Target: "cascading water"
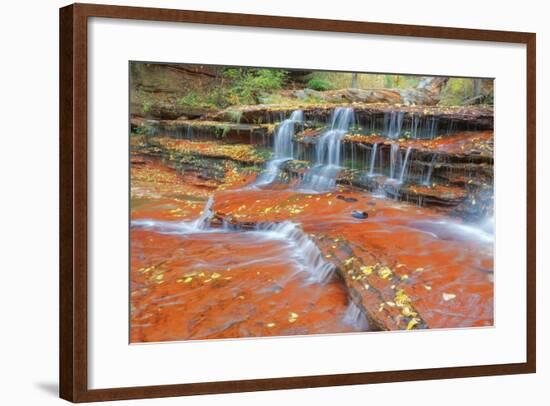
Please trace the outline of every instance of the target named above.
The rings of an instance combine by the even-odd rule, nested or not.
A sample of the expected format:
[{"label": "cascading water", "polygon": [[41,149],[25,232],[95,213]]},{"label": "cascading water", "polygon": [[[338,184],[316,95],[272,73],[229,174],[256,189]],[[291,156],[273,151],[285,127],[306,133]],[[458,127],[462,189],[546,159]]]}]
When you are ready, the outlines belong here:
[{"label": "cascading water", "polygon": [[210,225],[210,221],[213,214],[212,209],[211,209],[213,205],[214,201],[213,197],[209,197],[208,201],[206,203],[200,216],[195,220],[191,222],[191,228],[200,231],[207,230]]},{"label": "cascading water", "polygon": [[296,124],[303,124],[303,110],[295,110],[288,119],[284,120],[277,129],[274,139],[274,151],[273,158],[267,162],[264,170],[258,177],[253,186],[264,186],[273,183],[279,175],[281,166],[286,162],[293,159],[294,155],[294,145],[293,140]]},{"label": "cascading water", "polygon": [[403,183],[406,180],[407,166],[412,147],[409,146],[406,151],[404,161],[403,159],[401,170],[399,181],[399,183]]},{"label": "cascading water", "polygon": [[434,154],[432,157],[432,159],[430,165],[429,164],[428,169],[426,177],[424,181],[423,180],[423,184],[429,186],[431,183],[431,179],[433,171],[434,166],[437,159],[438,154]]},{"label": "cascading water", "polygon": [[374,144],[371,151],[370,160],[370,164],[369,169],[368,176],[372,177],[374,174],[374,170],[376,159],[378,144]]},{"label": "cascading water", "polygon": [[288,253],[296,265],[297,270],[307,272],[309,276],[309,280],[314,283],[323,283],[329,280],[336,268],[333,264],[324,260],[322,253],[313,241],[302,230],[298,224],[288,221],[277,223],[258,224],[255,231],[244,231],[238,227],[225,224],[220,228],[210,227],[211,219],[213,215],[212,208],[214,201],[210,196],[201,214],[197,219],[190,221],[172,221],[138,220],[132,221],[132,226],[149,229],[154,229],[163,234],[184,234],[207,233],[237,232],[242,233],[254,233],[257,238],[277,239],[284,242],[288,247]]},{"label": "cascading water", "polygon": [[399,112],[394,111],[385,114],[385,132],[386,136],[393,139],[398,138],[401,134],[402,129],[403,121],[405,114],[404,112]]},{"label": "cascading water", "polygon": [[417,139],[418,137],[418,129],[420,120],[419,119],[418,115],[414,114],[412,114],[411,119],[411,136],[413,139]]},{"label": "cascading water", "polygon": [[397,144],[391,144],[390,155],[390,170],[389,177],[392,179],[396,179],[395,177],[396,169],[398,166],[398,162],[397,162],[400,157],[399,150],[399,145]]},{"label": "cascading water", "polygon": [[298,224],[289,221],[285,221],[280,223],[261,224],[257,226],[257,232],[272,238],[282,239],[290,245],[292,249],[290,251],[299,268],[309,273],[312,282],[317,283],[323,283],[328,280],[335,270],[335,266],[331,263],[325,261],[321,252],[316,245],[302,230]]},{"label": "cascading water", "polygon": [[334,110],[332,116],[330,129],[324,132],[319,138],[316,145],[316,164],[307,172],[301,185],[301,188],[310,190],[323,191],[332,189],[335,185],[337,176],[341,169],[340,163],[341,157],[341,141],[348,131],[350,126],[354,124],[354,112],[352,108],[347,108],[339,107]]},{"label": "cascading water", "polygon": [[135,220],[131,222],[131,226],[150,229],[154,228],[165,234],[184,234],[201,233],[213,231],[210,227],[210,223],[213,213],[211,209],[213,205],[214,201],[211,196],[206,203],[201,214],[197,219],[190,221],[160,221],[143,219],[145,220]]},{"label": "cascading water", "polygon": [[343,319],[344,323],[351,325],[357,328],[362,331],[366,331],[369,329],[369,325],[368,320],[363,312],[351,299],[350,301]]}]

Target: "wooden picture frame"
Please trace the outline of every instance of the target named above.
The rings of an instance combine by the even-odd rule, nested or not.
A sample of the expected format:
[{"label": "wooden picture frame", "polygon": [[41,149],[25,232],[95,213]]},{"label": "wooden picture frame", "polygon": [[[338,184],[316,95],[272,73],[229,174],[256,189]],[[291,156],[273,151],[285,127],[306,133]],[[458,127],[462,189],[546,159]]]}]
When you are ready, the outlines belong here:
[{"label": "wooden picture frame", "polygon": [[[345,21],[193,11],[84,4],[74,4],[60,9],[60,219],[60,397],[73,402],[84,402],[253,391],[439,379],[532,373],[536,372],[536,168],[535,152],[536,110],[536,35],[532,33]],[[527,97],[526,101],[527,127],[527,212],[523,213],[527,221],[527,261],[525,265],[527,294],[526,362],[521,363],[358,373],[215,382],[201,382],[185,384],[99,389],[88,389],[88,267],[87,226],[88,200],[88,137],[87,133],[88,67],[88,19],[92,17],[120,19],[191,23],[349,33],[525,44],[527,48],[526,70],[527,74]]]}]

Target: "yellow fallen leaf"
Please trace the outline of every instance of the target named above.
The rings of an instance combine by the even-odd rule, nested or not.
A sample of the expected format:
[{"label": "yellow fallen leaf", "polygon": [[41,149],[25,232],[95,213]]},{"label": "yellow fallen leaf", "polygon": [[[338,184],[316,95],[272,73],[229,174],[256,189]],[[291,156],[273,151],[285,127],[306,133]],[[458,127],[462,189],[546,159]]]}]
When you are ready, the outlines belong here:
[{"label": "yellow fallen leaf", "polygon": [[294,323],[297,319],[299,317],[297,313],[291,312],[289,316],[288,320],[290,323]]},{"label": "yellow fallen leaf", "polygon": [[355,260],[357,259],[354,257],[352,257],[344,261],[344,265],[348,266],[346,265],[348,265]]},{"label": "yellow fallen leaf", "polygon": [[416,318],[412,318],[408,323],[406,329],[409,330],[413,329],[419,322],[420,321]]},{"label": "yellow fallen leaf", "polygon": [[217,279],[221,277],[221,274],[220,274],[216,272],[212,274],[211,277],[213,279]]},{"label": "yellow fallen leaf", "polygon": [[269,328],[271,328],[275,326],[277,324],[273,323],[268,323],[265,325]]},{"label": "yellow fallen leaf", "polygon": [[360,269],[364,274],[368,276],[368,275],[372,274],[374,266],[361,266]]},{"label": "yellow fallen leaf", "polygon": [[406,294],[403,289],[399,289],[396,293],[395,297],[394,299],[397,305],[401,307],[404,306],[410,302],[410,300],[408,296]]},{"label": "yellow fallen leaf", "polygon": [[424,288],[429,291],[433,290],[432,289],[432,287],[428,285],[424,285]]},{"label": "yellow fallen leaf", "polygon": [[418,314],[412,310],[409,306],[404,306],[402,309],[402,314],[407,317],[411,316],[415,316]]},{"label": "yellow fallen leaf", "polygon": [[192,277],[188,277],[184,279],[183,282],[187,284],[191,282],[193,279]]},{"label": "yellow fallen leaf", "polygon": [[387,279],[392,276],[392,271],[386,266],[382,267],[378,270],[378,275],[383,279]]}]

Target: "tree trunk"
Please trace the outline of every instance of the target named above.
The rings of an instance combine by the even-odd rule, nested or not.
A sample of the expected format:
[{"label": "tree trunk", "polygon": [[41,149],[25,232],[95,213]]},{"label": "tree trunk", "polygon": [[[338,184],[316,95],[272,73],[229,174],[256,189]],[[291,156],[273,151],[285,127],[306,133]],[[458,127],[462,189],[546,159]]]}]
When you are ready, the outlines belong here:
[{"label": "tree trunk", "polygon": [[477,97],[481,95],[481,88],[482,80],[480,79],[474,79],[473,82],[473,97]]},{"label": "tree trunk", "polygon": [[356,73],[352,73],[351,88],[355,88],[354,89],[358,87],[358,74]]}]

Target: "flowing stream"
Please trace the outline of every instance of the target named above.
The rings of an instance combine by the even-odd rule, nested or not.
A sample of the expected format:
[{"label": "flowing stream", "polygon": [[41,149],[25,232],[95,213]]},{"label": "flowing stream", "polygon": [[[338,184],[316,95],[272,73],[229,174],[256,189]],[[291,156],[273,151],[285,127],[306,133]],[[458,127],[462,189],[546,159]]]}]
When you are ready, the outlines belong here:
[{"label": "flowing stream", "polygon": [[302,272],[307,272],[310,281],[314,283],[325,283],[330,279],[335,269],[333,264],[324,260],[322,254],[313,241],[303,232],[298,224],[290,221],[285,221],[278,223],[272,223],[258,224],[254,231],[243,231],[224,223],[221,227],[211,227],[211,220],[213,213],[211,209],[214,202],[211,196],[205,205],[201,214],[197,219],[190,221],[135,220],[131,222],[132,227],[148,229],[164,234],[180,235],[202,233],[220,233],[249,234],[261,240],[275,240],[283,242],[288,249],[287,256],[292,259],[297,271]]},{"label": "flowing stream", "polygon": [[[135,220],[131,222],[133,249],[140,252],[144,240],[154,250],[146,257],[148,262],[138,266],[140,256],[136,252],[133,257],[133,268],[151,269],[149,263],[157,261],[171,269],[154,288],[147,288],[145,295],[133,299],[137,309],[132,312],[131,342],[145,342],[232,337],[298,334],[322,332],[368,331],[366,318],[348,296],[344,286],[338,279],[332,277],[336,267],[326,260],[317,246],[301,228],[299,224],[289,221],[277,223],[260,223],[250,231],[224,225],[217,227],[212,224],[214,199],[210,197],[199,216],[193,220],[183,221]],[[135,270],[132,283],[142,285],[149,274]],[[283,326],[270,321],[281,317],[290,319]],[[152,314],[157,314],[160,308],[164,316],[152,324]],[[301,320],[299,330],[293,329],[292,323],[298,316]],[[182,278],[176,280],[168,275],[183,271]],[[181,323],[182,314],[189,318],[188,323]],[[196,327],[190,320],[202,320]]]},{"label": "flowing stream", "polygon": [[411,153],[412,148],[409,146],[406,151],[404,161],[403,159],[401,170],[399,181],[399,183],[403,183],[406,179],[406,175],[408,160],[409,162],[409,157]]}]

